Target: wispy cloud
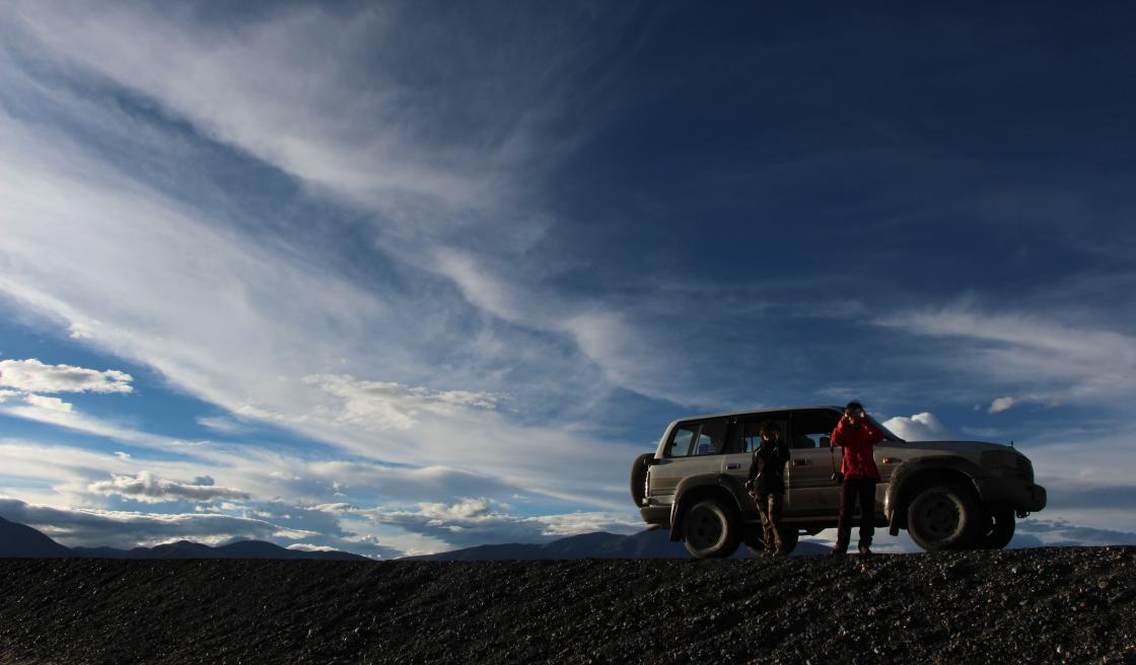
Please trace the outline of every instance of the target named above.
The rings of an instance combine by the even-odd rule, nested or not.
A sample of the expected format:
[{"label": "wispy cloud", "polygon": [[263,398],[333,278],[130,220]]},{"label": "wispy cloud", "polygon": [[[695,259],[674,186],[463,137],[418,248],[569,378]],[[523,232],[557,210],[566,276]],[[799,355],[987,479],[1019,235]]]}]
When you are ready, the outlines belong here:
[{"label": "wispy cloud", "polygon": [[156,434],[90,416],[75,409],[74,405],[60,398],[33,394],[20,394],[1,402],[0,414],[28,420],[142,446],[160,449],[169,452],[188,452],[197,446],[197,442],[193,442]]},{"label": "wispy cloud", "polygon": [[419,386],[405,386],[395,382],[363,381],[349,375],[312,375],[303,378],[305,383],[319,387],[324,391],[343,400],[341,411],[331,417],[340,421],[375,430],[395,429],[406,430],[413,426],[421,414],[440,416],[455,415],[459,410],[476,409],[495,409],[500,397],[494,394],[462,390],[434,390]]},{"label": "wispy cloud", "polygon": [[[1118,401],[1136,392],[1136,338],[1116,331],[1075,326],[1037,315],[978,309],[967,304],[950,307],[902,312],[877,319],[878,325],[904,330],[915,334],[957,340],[960,352],[941,358],[944,366],[979,376],[992,382],[1016,384],[1034,393],[1037,398],[1055,402]],[[1003,399],[991,404],[992,412],[1007,404]]]}]

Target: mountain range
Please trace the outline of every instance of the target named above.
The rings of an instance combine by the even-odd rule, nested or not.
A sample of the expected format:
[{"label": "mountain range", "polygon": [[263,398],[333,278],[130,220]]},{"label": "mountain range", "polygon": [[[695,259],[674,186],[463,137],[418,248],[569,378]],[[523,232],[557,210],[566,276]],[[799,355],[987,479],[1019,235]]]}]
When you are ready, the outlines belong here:
[{"label": "mountain range", "polygon": [[44,534],[28,526],[0,518],[0,558],[93,558],[116,559],[309,559],[332,560],[367,560],[365,556],[339,551],[307,551],[287,549],[268,542],[251,540],[239,541],[216,547],[184,540],[150,547],[136,547],[128,550],[108,547],[65,547]]},{"label": "mountain range", "polygon": [[[185,540],[149,547],[122,549],[107,547],[65,547],[31,527],[0,518],[0,558],[26,557],[33,558],[172,559],[285,559],[368,560],[363,556],[341,551],[308,551],[287,549],[268,542],[251,540],[238,541],[215,547]],[[515,543],[483,545],[406,559],[466,561],[495,560],[641,559],[681,559],[690,557],[681,543],[670,541],[668,532],[662,528],[628,535],[599,532],[571,536],[542,544]],[[800,542],[794,551],[793,556],[826,554],[829,548],[815,543]],[[751,556],[743,546],[733,557],[742,558]]]}]

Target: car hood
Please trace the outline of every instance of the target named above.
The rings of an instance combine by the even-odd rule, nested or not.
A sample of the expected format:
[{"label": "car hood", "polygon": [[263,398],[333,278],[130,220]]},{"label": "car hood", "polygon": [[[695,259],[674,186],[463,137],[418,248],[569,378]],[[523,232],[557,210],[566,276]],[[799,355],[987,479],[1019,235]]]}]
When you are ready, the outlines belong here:
[{"label": "car hood", "polygon": [[921,441],[887,442],[880,445],[916,448],[927,450],[940,450],[946,452],[958,451],[963,448],[966,452],[983,452],[989,450],[1002,450],[1011,449],[1009,445],[988,442],[974,441],[943,440],[939,441]]}]

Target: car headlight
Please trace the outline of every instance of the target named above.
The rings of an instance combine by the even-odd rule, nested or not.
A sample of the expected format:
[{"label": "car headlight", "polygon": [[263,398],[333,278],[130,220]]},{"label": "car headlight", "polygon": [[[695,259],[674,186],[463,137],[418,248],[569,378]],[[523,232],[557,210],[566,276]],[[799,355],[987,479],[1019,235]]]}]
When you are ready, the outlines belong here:
[{"label": "car headlight", "polygon": [[1024,455],[1012,450],[996,450],[984,452],[981,459],[984,466],[989,468],[1012,472],[1028,481],[1032,482],[1033,474],[1032,464]]},{"label": "car headlight", "polygon": [[996,450],[984,452],[981,459],[984,466],[996,467],[1010,469],[1016,469],[1018,466],[1018,459],[1020,456],[1016,452],[1009,450]]}]

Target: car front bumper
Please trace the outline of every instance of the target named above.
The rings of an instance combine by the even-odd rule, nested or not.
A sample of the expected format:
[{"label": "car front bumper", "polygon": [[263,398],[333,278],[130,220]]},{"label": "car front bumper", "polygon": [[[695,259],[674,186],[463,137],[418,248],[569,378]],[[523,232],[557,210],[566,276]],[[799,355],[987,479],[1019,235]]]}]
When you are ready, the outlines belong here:
[{"label": "car front bumper", "polygon": [[992,480],[977,481],[979,492],[984,502],[989,504],[998,503],[1006,504],[1021,512],[1037,512],[1043,510],[1047,503],[1047,493],[1044,487],[1036,484],[1014,483],[1007,483],[1004,479]]}]

